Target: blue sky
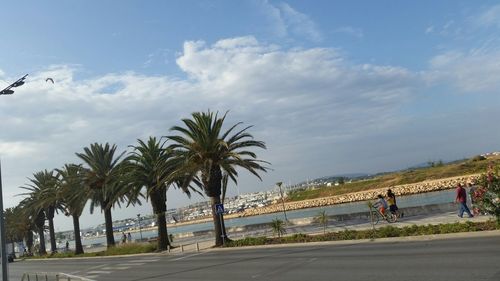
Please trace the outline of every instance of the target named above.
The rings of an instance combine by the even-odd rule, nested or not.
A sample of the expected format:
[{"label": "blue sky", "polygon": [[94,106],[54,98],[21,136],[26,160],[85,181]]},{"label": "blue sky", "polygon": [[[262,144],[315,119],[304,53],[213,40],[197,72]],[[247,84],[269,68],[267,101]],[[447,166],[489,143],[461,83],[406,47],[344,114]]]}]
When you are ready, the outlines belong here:
[{"label": "blue sky", "polygon": [[[389,171],[432,160],[453,160],[499,149],[500,132],[497,125],[500,81],[500,5],[493,1],[158,1],[12,1],[2,4],[3,20],[0,26],[0,86],[5,86],[26,73],[30,73],[26,84],[13,95],[0,97],[0,150],[6,207],[14,206],[21,198],[14,196],[33,173],[40,170],[57,168],[68,162],[78,162],[74,154],[93,142],[115,142],[123,151],[138,138],[167,135],[170,128],[192,112],[209,109],[230,112],[228,120],[231,124],[239,121],[256,126],[251,130],[255,137],[266,142],[269,148],[258,155],[273,164],[272,169],[261,181],[242,174],[239,187],[242,192],[270,189],[276,181],[297,182],[310,178],[343,173]],[[169,207],[178,207],[203,198],[188,200],[173,189],[169,194]],[[137,212],[150,213],[151,209],[146,202],[142,207],[116,211],[115,218],[134,216]],[[83,225],[92,225],[103,220],[101,213],[82,217]],[[71,221],[61,216],[61,229],[70,229]],[[56,80],[53,85],[44,81],[48,76]]]}]

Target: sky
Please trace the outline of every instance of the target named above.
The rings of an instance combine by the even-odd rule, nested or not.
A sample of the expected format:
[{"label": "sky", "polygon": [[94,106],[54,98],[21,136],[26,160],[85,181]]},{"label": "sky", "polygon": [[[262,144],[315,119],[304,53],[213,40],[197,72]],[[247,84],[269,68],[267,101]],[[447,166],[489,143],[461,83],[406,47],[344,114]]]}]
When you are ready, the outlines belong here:
[{"label": "sky", "polygon": [[[255,150],[259,158],[271,162],[271,169],[261,180],[241,171],[237,187],[232,184],[230,195],[271,189],[276,182],[295,183],[318,177],[350,173],[373,173],[400,169],[428,161],[450,161],[500,149],[500,132],[498,128],[500,96],[500,5],[495,1],[230,1],[32,1],[4,1],[0,7],[5,11],[0,29],[0,88],[5,87],[25,74],[29,74],[25,84],[9,96],[0,96],[0,145],[4,206],[13,208],[21,199],[22,188],[34,172],[62,167],[66,163],[81,163],[75,154],[95,142],[116,144],[120,152],[150,136],[162,137],[170,134],[169,129],[197,111],[229,111],[226,126],[240,122],[253,126],[249,131],[256,139],[266,142],[267,150]],[[168,208],[175,208],[206,199],[200,196],[189,198],[173,187],[168,193]],[[142,206],[114,209],[113,218],[120,219],[153,212],[147,201]],[[91,215],[86,211],[81,220],[83,228],[104,222],[104,215],[98,209]],[[56,230],[71,230],[72,220],[60,214],[55,218]],[[45,81],[49,76],[55,83]]]}]

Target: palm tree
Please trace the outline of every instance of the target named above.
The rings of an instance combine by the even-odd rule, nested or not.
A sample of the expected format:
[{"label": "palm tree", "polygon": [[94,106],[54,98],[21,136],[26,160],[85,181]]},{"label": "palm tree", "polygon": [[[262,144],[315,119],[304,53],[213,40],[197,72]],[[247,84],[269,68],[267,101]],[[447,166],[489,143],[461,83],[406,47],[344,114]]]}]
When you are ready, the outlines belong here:
[{"label": "palm tree", "polygon": [[21,188],[28,190],[32,194],[35,199],[36,203],[43,211],[47,220],[49,221],[49,233],[51,245],[51,252],[53,253],[57,252],[57,248],[55,236],[54,222],[53,219],[58,210],[63,210],[63,206],[58,198],[58,191],[57,180],[54,174],[54,171],[50,171],[44,170],[45,171],[40,171],[34,174],[32,179],[29,179],[31,183],[26,186]]},{"label": "palm tree", "polygon": [[273,233],[278,235],[278,239],[279,238],[283,235],[286,234],[285,224],[283,220],[277,218],[272,220],[271,226],[273,230]]},{"label": "palm tree", "polygon": [[86,204],[88,196],[88,189],[84,184],[84,179],[85,171],[81,165],[70,164],[66,164],[62,169],[56,169],[58,177],[58,182],[60,189],[59,195],[65,208],[65,215],[72,216],[74,229],[75,245],[75,254],[83,254],[84,252],[81,239],[79,218],[81,215]]},{"label": "palm tree", "polygon": [[[22,200],[19,205],[22,208],[23,218],[28,218],[29,221],[32,222],[34,227],[38,234],[40,241],[40,246],[38,250],[38,255],[46,255],[45,237],[44,233],[45,229],[45,214],[43,210],[39,205],[35,197],[32,194]],[[27,240],[28,247],[32,244],[33,236],[29,232],[27,236],[28,242]],[[28,249],[30,253],[32,250]]]},{"label": "palm tree", "polygon": [[84,153],[75,153],[79,158],[83,160],[87,167],[85,175],[85,183],[89,188],[89,198],[91,199],[90,210],[93,213],[94,206],[99,206],[104,213],[107,243],[107,248],[115,246],[115,242],[113,233],[112,216],[111,210],[114,206],[129,200],[128,204],[132,204],[139,203],[137,198],[128,197],[130,189],[128,183],[124,181],[125,177],[127,162],[121,159],[125,153],[125,151],[115,157],[116,145],[110,146],[107,142],[105,145],[94,143],[84,149]]},{"label": "palm tree", "polygon": [[11,243],[12,247],[12,252],[14,252],[14,243],[23,241],[24,235],[24,229],[21,228],[22,226],[19,219],[21,214],[20,213],[21,209],[18,207],[14,207],[12,208],[6,208],[4,212],[5,222],[5,235],[7,243]]},{"label": "palm tree", "polygon": [[174,142],[170,147],[174,152],[177,167],[173,177],[183,178],[183,189],[193,183],[202,189],[211,200],[215,234],[215,242],[216,246],[222,245],[226,236],[223,216],[216,213],[215,206],[221,203],[221,194],[224,194],[227,187],[227,179],[230,178],[236,185],[238,173],[235,168],[239,167],[245,169],[260,179],[259,171],[264,172],[268,169],[262,165],[269,162],[258,160],[255,153],[245,149],[254,147],[266,149],[264,142],[255,140],[247,131],[251,126],[245,127],[232,135],[230,134],[242,123],[237,123],[224,132],[222,128],[226,115],[220,117],[212,112],[197,112],[192,114],[192,119],[182,119],[185,127],[175,126],[170,129],[179,134],[167,137]]},{"label": "palm tree", "polygon": [[20,203],[19,205],[13,208],[8,208],[5,210],[5,214],[6,236],[7,240],[13,242],[19,242],[25,240],[30,254],[32,249],[33,243],[33,235],[32,231],[34,228],[33,222],[30,219],[25,213]]},{"label": "palm tree", "polygon": [[[168,236],[165,213],[167,209],[166,203],[167,199],[167,193],[170,183],[169,179],[173,170],[169,160],[171,156],[171,152],[165,148],[165,142],[162,142],[154,137],[150,137],[146,143],[138,138],[138,146],[133,146],[134,150],[129,158],[132,166],[130,176],[130,180],[138,192],[144,187],[146,188],[146,199],[150,201],[154,212],[156,216],[156,223],[158,227],[158,250],[166,250],[170,244]],[[189,189],[184,191],[189,195]]]},{"label": "palm tree", "polygon": [[326,234],[326,229],[328,225],[329,221],[328,215],[327,214],[325,210],[323,210],[319,212],[315,219],[318,222],[323,226],[324,234]]}]

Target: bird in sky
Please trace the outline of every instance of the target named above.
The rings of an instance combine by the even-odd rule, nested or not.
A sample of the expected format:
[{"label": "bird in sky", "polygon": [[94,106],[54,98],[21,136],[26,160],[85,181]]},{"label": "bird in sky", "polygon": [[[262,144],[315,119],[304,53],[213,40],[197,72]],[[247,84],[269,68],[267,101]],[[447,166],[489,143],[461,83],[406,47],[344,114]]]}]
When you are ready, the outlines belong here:
[{"label": "bird in sky", "polygon": [[46,82],[51,81],[52,83],[53,84],[54,84],[54,80],[51,78],[46,78]]}]

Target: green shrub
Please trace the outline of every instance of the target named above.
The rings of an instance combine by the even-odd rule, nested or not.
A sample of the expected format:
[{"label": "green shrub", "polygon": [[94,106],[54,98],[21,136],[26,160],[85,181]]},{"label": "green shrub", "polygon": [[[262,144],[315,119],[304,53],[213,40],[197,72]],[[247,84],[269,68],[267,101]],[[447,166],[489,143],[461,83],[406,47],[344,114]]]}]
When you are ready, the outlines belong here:
[{"label": "green shrub", "polygon": [[136,243],[132,243],[134,244],[126,244],[120,245],[107,249],[104,253],[104,255],[125,255],[130,254],[147,253],[156,251],[157,247],[157,244],[153,243],[142,244]]},{"label": "green shrub", "polygon": [[471,159],[472,162],[474,162],[486,160],[486,157],[485,157],[481,155],[476,155],[478,156],[475,156],[472,158]]},{"label": "green shrub", "polygon": [[292,236],[284,237],[283,240],[287,243],[297,243],[310,242],[311,240],[309,236],[305,234],[299,233],[297,234],[293,234]]},{"label": "green shrub", "polygon": [[226,247],[235,247],[246,246],[261,245],[268,244],[266,243],[268,239],[269,238],[263,237],[245,237],[247,238],[237,240],[233,240],[225,244]]},{"label": "green shrub", "polygon": [[401,236],[411,236],[418,235],[419,233],[419,227],[416,225],[412,225],[410,226],[406,226],[401,229]]},{"label": "green shrub", "polygon": [[377,237],[399,237],[401,234],[401,230],[398,228],[391,226],[388,226],[380,228],[376,231]]}]

